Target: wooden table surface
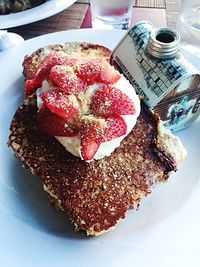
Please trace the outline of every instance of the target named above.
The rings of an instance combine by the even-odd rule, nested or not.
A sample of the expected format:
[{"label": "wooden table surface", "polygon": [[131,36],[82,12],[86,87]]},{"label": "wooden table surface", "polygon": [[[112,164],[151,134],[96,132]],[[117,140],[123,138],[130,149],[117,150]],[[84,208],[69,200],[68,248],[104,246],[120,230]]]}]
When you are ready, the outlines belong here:
[{"label": "wooden table surface", "polygon": [[[91,27],[90,15],[89,0],[77,0],[73,5],[59,13],[46,19],[33,23],[25,25],[18,27],[7,29],[11,32],[19,33],[25,40],[45,34],[63,30],[84,28]],[[133,0],[133,6],[132,24],[140,20],[149,20],[157,26],[166,26],[165,0]]]}]

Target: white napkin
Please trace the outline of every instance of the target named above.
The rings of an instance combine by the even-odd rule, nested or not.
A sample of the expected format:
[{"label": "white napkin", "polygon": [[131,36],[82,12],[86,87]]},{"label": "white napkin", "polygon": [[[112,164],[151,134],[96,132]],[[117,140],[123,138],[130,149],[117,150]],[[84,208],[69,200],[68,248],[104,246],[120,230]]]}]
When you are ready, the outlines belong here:
[{"label": "white napkin", "polygon": [[0,52],[8,48],[23,42],[24,40],[21,36],[15,33],[8,32],[5,30],[0,30]]}]

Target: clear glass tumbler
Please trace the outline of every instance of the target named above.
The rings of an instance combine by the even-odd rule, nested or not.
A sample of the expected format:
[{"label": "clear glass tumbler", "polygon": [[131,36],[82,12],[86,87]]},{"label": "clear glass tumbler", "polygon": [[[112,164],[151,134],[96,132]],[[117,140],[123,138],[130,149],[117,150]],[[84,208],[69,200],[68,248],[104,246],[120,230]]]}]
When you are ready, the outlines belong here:
[{"label": "clear glass tumbler", "polygon": [[130,25],[131,16],[132,12],[132,0],[92,0],[90,1],[91,5],[92,21],[92,26],[93,28],[114,29],[128,29]]},{"label": "clear glass tumbler", "polygon": [[196,46],[200,47],[200,0],[182,0],[181,9],[180,14],[177,20],[176,28],[179,32],[181,36],[182,42]]}]

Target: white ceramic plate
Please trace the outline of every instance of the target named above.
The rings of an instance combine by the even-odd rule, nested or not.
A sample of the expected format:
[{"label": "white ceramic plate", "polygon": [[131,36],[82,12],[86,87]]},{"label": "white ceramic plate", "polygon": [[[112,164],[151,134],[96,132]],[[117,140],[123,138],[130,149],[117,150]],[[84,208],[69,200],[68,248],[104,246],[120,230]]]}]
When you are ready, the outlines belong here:
[{"label": "white ceramic plate", "polygon": [[20,162],[13,156],[11,150],[7,146],[9,124],[22,98],[23,85],[22,66],[23,56],[42,46],[71,40],[88,41],[106,45],[112,49],[125,33],[121,31],[103,30],[96,31],[92,30],[78,30],[56,33],[29,40],[20,45],[0,53],[0,65],[1,69],[0,76],[1,83],[0,90],[0,168],[0,266],[13,267],[54,267],[78,266],[97,267],[134,267],[181,267],[186,266],[199,267],[200,229],[200,187],[199,183],[200,177],[199,173],[200,159],[199,153],[200,143],[200,122],[178,133],[188,151],[188,157],[179,167],[178,172],[172,175],[167,183],[156,186],[152,194],[142,200],[140,210],[128,212],[126,220],[120,222],[115,230],[97,238],[88,238],[83,233],[75,232],[64,214],[49,207],[47,194],[43,192],[39,178],[32,175],[22,167]]},{"label": "white ceramic plate", "polygon": [[13,27],[19,26],[37,21],[41,20],[56,14],[62,11],[72,5],[76,0],[49,0],[49,1],[41,5],[28,10],[16,13],[14,13],[6,15],[0,15],[0,29],[5,29]]}]

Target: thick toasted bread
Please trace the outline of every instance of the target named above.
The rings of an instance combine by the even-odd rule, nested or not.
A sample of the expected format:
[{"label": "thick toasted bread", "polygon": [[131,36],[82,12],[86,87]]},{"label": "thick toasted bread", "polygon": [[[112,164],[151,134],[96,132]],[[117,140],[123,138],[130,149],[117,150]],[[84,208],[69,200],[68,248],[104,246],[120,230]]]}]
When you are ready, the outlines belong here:
[{"label": "thick toasted bread", "polygon": [[[8,144],[12,147],[15,156],[21,160],[23,165],[33,173],[40,176],[45,189],[50,195],[58,207],[65,211],[77,230],[81,229],[86,231],[88,235],[98,235],[109,230],[116,225],[119,220],[124,218],[127,211],[133,206],[137,206],[142,196],[149,194],[156,183],[167,179],[170,172],[176,170],[178,162],[184,155],[182,147],[178,139],[163,130],[162,135],[159,134],[161,128],[159,118],[153,114],[142,104],[142,109],[136,125],[131,132],[121,143],[120,147],[116,148],[111,155],[100,160],[94,160],[88,163],[68,153],[65,149],[54,137],[50,137],[41,132],[37,124],[37,108],[35,94],[25,100],[18,109],[11,123],[9,140]],[[75,42],[59,46],[53,46],[38,50],[30,56],[25,58],[24,65],[24,71],[25,79],[32,78],[43,55],[53,50],[62,50],[66,49],[66,53],[79,52],[86,54],[97,54],[101,56],[109,56],[109,50],[101,46]],[[174,155],[168,144],[168,140],[176,145],[180,148],[178,157]]]},{"label": "thick toasted bread", "polygon": [[157,132],[158,117],[153,116],[144,106],[136,125],[132,131],[122,142],[120,147],[116,149],[110,156],[100,160],[88,163],[75,157],[66,151],[62,145],[55,139],[44,134],[37,128],[37,109],[34,97],[26,100],[19,108],[14,117],[10,129],[9,144],[12,148],[16,156],[21,160],[23,165],[33,173],[41,177],[44,187],[56,201],[59,207],[67,213],[77,229],[83,229],[89,234],[97,234],[107,230],[114,226],[119,220],[125,217],[125,213],[132,205],[137,206],[142,196],[150,193],[154,185],[160,181],[166,180],[170,171],[176,169],[176,162],[164,156],[165,152],[161,158],[155,143]]}]

